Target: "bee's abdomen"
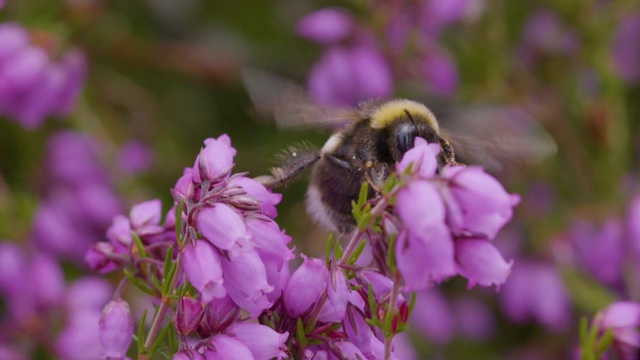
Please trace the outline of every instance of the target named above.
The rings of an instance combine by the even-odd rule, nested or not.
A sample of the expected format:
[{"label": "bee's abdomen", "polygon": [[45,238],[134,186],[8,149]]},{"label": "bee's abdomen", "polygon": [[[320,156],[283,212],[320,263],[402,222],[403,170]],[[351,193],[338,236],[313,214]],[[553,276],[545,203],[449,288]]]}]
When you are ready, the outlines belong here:
[{"label": "bee's abdomen", "polygon": [[330,229],[345,232],[349,231],[355,224],[352,214],[352,200],[356,200],[363,182],[365,181],[363,173],[341,167],[325,159],[321,159],[314,169],[311,182],[307,196],[307,209],[312,217],[322,225]]}]

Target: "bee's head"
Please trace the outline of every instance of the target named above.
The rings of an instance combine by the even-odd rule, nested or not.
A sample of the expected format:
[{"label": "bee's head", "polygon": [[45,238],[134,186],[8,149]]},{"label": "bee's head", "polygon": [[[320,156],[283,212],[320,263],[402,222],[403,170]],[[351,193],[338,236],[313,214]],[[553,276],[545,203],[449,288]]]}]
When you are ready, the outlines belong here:
[{"label": "bee's head", "polygon": [[434,116],[428,108],[421,104],[410,100],[394,100],[381,105],[373,115],[370,123],[372,128],[383,130],[384,135],[381,139],[381,147],[385,147],[388,154],[394,162],[400,161],[403,155],[414,146],[415,137],[422,137],[430,143],[438,142],[439,138],[438,131],[438,124]]}]

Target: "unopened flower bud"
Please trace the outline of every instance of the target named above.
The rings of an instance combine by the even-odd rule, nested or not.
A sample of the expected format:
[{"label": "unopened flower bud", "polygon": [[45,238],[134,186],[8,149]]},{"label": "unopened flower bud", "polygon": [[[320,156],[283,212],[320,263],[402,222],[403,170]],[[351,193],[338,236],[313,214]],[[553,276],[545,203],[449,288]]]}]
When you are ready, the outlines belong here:
[{"label": "unopened flower bud", "polygon": [[221,332],[239,318],[240,310],[238,306],[228,297],[218,298],[214,299],[205,306],[204,316],[198,329],[198,333],[202,338],[206,338],[214,334]]},{"label": "unopened flower bud", "polygon": [[191,199],[194,194],[194,186],[192,172],[193,174],[193,168],[185,168],[181,177],[177,181],[173,189],[171,190],[174,200],[178,202],[184,200]]},{"label": "unopened flower bud", "polygon": [[105,307],[99,323],[99,329],[100,339],[103,349],[103,357],[110,359],[124,359],[131,342],[133,334],[133,320],[129,305],[123,299],[117,299],[109,302]]},{"label": "unopened flower bud", "polygon": [[189,243],[183,250],[183,257],[182,266],[189,281],[202,295],[201,299],[204,303],[208,303],[214,298],[224,297],[226,294],[226,290],[223,284],[224,283],[220,257],[217,252],[210,243],[204,240],[198,240],[193,244]]},{"label": "unopened flower bud", "polygon": [[198,326],[204,314],[204,309],[201,302],[199,300],[188,297],[184,297],[180,298],[177,309],[175,313],[174,321],[176,328],[181,335],[187,335],[195,330]]},{"label": "unopened flower bud", "polygon": [[304,260],[303,264],[291,275],[284,292],[284,304],[289,314],[293,317],[299,317],[309,312],[318,301],[326,286],[328,274],[328,271],[323,261],[315,258],[307,258],[303,256]]},{"label": "unopened flower bud", "polygon": [[228,135],[224,134],[216,139],[211,138],[205,139],[205,146],[200,152],[194,165],[193,178],[195,183],[199,183],[203,181],[219,181],[229,176],[231,170],[233,166],[233,158],[237,152],[231,145],[231,141]]}]

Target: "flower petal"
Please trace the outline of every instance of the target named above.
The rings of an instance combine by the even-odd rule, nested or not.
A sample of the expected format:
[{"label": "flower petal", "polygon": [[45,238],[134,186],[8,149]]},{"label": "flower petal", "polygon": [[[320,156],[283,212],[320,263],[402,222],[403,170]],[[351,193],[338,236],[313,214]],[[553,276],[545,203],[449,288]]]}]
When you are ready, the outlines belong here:
[{"label": "flower petal", "polygon": [[468,288],[472,288],[476,284],[483,286],[500,285],[504,283],[509,275],[513,264],[513,260],[507,262],[500,253],[490,242],[480,239],[457,239],[455,242],[455,254],[458,273],[469,280]]}]

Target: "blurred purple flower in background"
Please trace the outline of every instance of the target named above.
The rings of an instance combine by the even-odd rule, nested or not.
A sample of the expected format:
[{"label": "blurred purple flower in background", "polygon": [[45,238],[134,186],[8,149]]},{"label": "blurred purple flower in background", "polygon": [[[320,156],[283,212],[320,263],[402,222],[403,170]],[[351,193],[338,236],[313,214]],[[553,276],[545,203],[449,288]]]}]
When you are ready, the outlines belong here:
[{"label": "blurred purple flower in background", "polygon": [[638,35],[640,32],[640,13],[628,13],[618,22],[618,28],[615,34],[612,45],[613,59],[614,66],[622,78],[630,82],[637,82],[640,78],[640,41],[638,41]]},{"label": "blurred purple flower in background", "polygon": [[499,295],[501,308],[509,319],[518,323],[523,323],[529,320],[533,320],[545,326],[551,331],[560,332],[566,330],[571,320],[571,311],[568,293],[562,280],[556,269],[550,264],[525,260],[520,260],[513,270],[510,281],[505,284]]},{"label": "blurred purple flower in background", "polygon": [[140,141],[131,141],[126,143],[121,147],[117,156],[117,163],[123,172],[128,175],[135,175],[143,172],[149,169],[153,161],[153,153],[149,147]]},{"label": "blurred purple flower in background", "polygon": [[578,51],[581,45],[581,40],[575,32],[567,28],[562,22],[557,13],[545,9],[541,9],[530,17],[524,28],[519,51],[519,57],[527,66],[533,66],[543,55],[556,56],[568,56]]},{"label": "blurred purple flower in background", "polygon": [[107,280],[90,277],[81,277],[66,285],[61,265],[48,255],[40,253],[28,254],[16,245],[4,242],[0,244],[0,290],[4,303],[3,312],[0,317],[0,326],[3,330],[0,340],[0,348],[11,338],[21,346],[14,350],[22,353],[28,359],[31,352],[42,341],[52,339],[55,352],[59,358],[74,360],[99,357],[101,353],[100,340],[98,336],[98,323],[102,308],[111,297],[112,288]]},{"label": "blurred purple flower in background", "polygon": [[416,293],[416,304],[411,319],[411,324],[429,341],[438,344],[445,344],[450,342],[455,335],[456,328],[455,319],[452,308],[445,297],[439,290],[432,288],[433,289],[424,290]]},{"label": "blurred purple flower in background", "polygon": [[314,66],[309,75],[309,92],[314,99],[320,103],[334,105],[355,105],[360,101],[387,97],[391,95],[393,84],[390,69],[380,51],[373,44],[361,44],[351,47],[333,46],[326,49],[321,58]]},{"label": "blurred purple flower in background", "polygon": [[627,249],[625,244],[623,223],[620,219],[612,218],[608,220],[599,228],[590,223],[580,220],[575,222],[570,231],[568,237],[575,250],[576,261],[594,277],[608,285],[613,286],[618,286],[622,283],[623,270],[623,266],[626,255]]},{"label": "blurred purple flower in background", "polygon": [[353,33],[356,24],[354,20],[347,10],[339,8],[325,8],[312,13],[299,20],[296,26],[298,35],[317,42],[321,44],[329,44],[341,41]]},{"label": "blurred purple flower in background", "polygon": [[636,195],[632,200],[627,211],[625,219],[625,234],[628,236],[629,246],[636,256],[640,256],[640,195]]},{"label": "blurred purple flower in background", "polygon": [[63,54],[59,59],[52,59],[48,50],[34,43],[34,36],[24,28],[15,23],[5,23],[0,25],[0,114],[16,120],[25,128],[32,129],[38,128],[47,116],[65,116],[69,115],[85,82],[87,70],[87,64],[83,53],[78,50],[72,50]]},{"label": "blurred purple flower in background", "polygon": [[469,297],[462,297],[454,299],[453,305],[453,314],[456,320],[458,334],[463,337],[480,342],[485,342],[492,338],[496,330],[496,322],[489,307],[485,302]]},{"label": "blurred purple flower in background", "polygon": [[447,344],[457,337],[461,337],[477,341],[488,341],[494,334],[496,325],[495,320],[486,304],[471,297],[463,297],[452,299],[436,288],[432,288],[417,293],[416,302],[410,323],[427,341],[441,345]]},{"label": "blurred purple flower in background", "polygon": [[444,27],[464,20],[467,16],[472,14],[476,9],[475,0],[428,0],[421,3],[420,23],[423,31],[429,38],[435,38],[439,36]]},{"label": "blurred purple flower in background", "polygon": [[96,140],[88,135],[79,132],[65,131],[53,135],[48,141],[47,166],[48,179],[47,184],[47,194],[44,201],[37,210],[33,222],[33,239],[40,248],[58,257],[76,261],[83,259],[88,248],[103,238],[104,232],[111,220],[121,209],[121,202],[116,193],[101,157],[101,149]]},{"label": "blurred purple flower in background", "polygon": [[438,49],[432,49],[425,54],[420,65],[420,69],[425,82],[430,90],[437,95],[445,97],[454,95],[458,89],[459,78],[456,64],[448,54],[442,50]]}]

